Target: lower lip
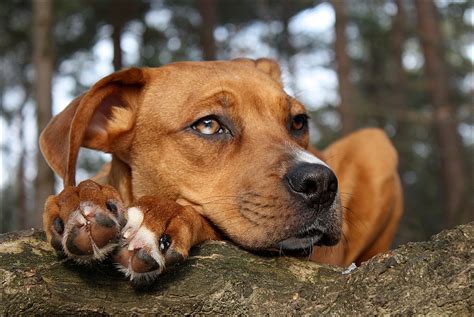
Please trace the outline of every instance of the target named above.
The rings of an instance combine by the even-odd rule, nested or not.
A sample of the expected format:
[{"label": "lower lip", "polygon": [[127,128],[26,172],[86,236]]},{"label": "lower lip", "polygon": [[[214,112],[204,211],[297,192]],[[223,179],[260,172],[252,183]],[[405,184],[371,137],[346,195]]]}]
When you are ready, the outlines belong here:
[{"label": "lower lip", "polygon": [[321,237],[322,236],[318,235],[316,236],[304,238],[298,238],[292,237],[284,240],[278,243],[278,247],[282,249],[291,250],[297,250],[306,249],[313,246],[314,245],[320,240]]}]

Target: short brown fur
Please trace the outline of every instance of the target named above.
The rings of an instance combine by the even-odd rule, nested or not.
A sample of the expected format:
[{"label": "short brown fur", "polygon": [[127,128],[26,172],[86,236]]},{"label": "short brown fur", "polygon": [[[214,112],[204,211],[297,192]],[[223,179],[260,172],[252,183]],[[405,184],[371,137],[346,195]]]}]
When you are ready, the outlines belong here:
[{"label": "short brown fur", "polygon": [[[41,150],[55,172],[65,179],[65,185],[75,185],[75,168],[78,151],[81,146],[112,153],[112,159],[94,179],[100,183],[110,185],[117,189],[126,206],[142,196],[150,196],[188,206],[175,230],[181,227],[191,228],[184,239],[192,245],[207,239],[215,239],[220,236],[214,228],[238,244],[251,249],[264,249],[289,236],[304,220],[296,208],[281,182],[289,164],[288,153],[291,148],[305,149],[313,153],[332,167],[339,180],[340,194],[344,211],[342,230],[344,238],[334,247],[315,247],[311,260],[343,266],[355,261],[360,262],[388,249],[395,233],[402,210],[403,201],[397,170],[397,155],[391,143],[381,130],[369,129],[356,132],[340,140],[321,153],[310,147],[308,134],[297,137],[290,136],[286,128],[288,117],[305,112],[304,106],[283,92],[278,64],[265,58],[255,61],[245,60],[177,63],[158,68],[129,69],[111,75],[101,80],[83,95],[77,98],[61,113],[55,117],[41,135]],[[235,134],[232,140],[203,139],[188,128],[196,119],[210,114],[218,114],[231,119]],[[48,201],[45,213],[45,229],[51,238],[51,222],[56,214]],[[169,220],[170,214],[162,213],[147,221],[156,227]],[[134,205],[147,204],[147,200],[138,200]],[[186,245],[182,250],[186,254],[190,246]]]}]

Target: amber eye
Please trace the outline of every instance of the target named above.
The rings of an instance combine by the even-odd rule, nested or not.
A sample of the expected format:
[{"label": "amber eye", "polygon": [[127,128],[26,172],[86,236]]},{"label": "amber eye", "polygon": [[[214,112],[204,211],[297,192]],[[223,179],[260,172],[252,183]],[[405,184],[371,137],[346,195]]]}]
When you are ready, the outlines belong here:
[{"label": "amber eye", "polygon": [[307,125],[308,121],[308,116],[305,114],[301,114],[294,116],[292,119],[291,125],[291,129],[294,131],[300,131],[304,129]]},{"label": "amber eye", "polygon": [[216,118],[210,117],[205,117],[201,119],[200,119],[191,126],[192,129],[202,134],[207,135],[211,135],[229,133],[229,130],[219,122]]}]

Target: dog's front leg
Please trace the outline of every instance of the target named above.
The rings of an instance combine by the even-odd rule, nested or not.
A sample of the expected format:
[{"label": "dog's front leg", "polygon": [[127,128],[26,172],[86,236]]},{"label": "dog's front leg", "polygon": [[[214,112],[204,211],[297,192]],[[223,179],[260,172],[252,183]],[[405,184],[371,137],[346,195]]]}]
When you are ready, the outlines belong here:
[{"label": "dog's front leg", "polygon": [[75,187],[67,186],[58,196],[50,196],[45,205],[43,221],[48,240],[57,251],[80,263],[89,263],[102,260],[111,254],[118,267],[136,284],[150,283],[168,266],[186,259],[192,246],[207,240],[220,238],[206,219],[189,206],[182,206],[173,201],[162,200],[154,197],[142,197],[129,208],[125,208],[117,191],[109,185],[101,185],[88,179]]},{"label": "dog's front leg", "polygon": [[120,270],[128,276],[133,283],[138,284],[148,283],[154,280],[166,267],[185,260],[189,253],[191,247],[206,240],[217,239],[218,235],[209,223],[190,206],[182,206],[173,201],[167,201],[152,197],[144,196],[127,209],[127,223],[122,230],[120,247],[114,254],[113,258]]}]

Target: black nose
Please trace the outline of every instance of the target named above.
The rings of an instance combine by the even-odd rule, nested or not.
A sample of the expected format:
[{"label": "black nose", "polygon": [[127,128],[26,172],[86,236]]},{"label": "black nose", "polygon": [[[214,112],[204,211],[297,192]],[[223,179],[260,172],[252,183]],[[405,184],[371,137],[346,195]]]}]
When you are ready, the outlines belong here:
[{"label": "black nose", "polygon": [[320,164],[301,163],[291,167],[286,176],[288,188],[293,193],[303,198],[310,205],[318,204],[326,207],[332,204],[336,195],[338,187],[338,182],[334,173],[327,167]]}]

